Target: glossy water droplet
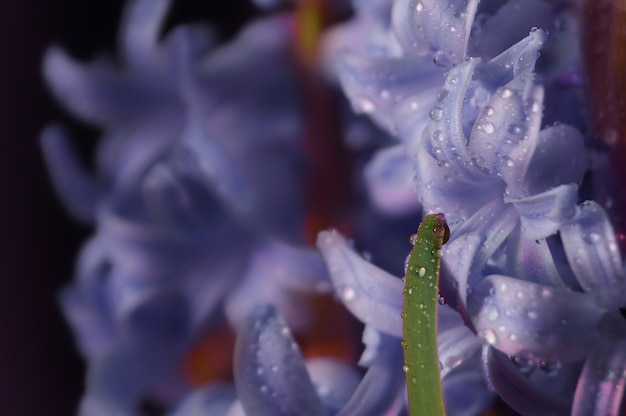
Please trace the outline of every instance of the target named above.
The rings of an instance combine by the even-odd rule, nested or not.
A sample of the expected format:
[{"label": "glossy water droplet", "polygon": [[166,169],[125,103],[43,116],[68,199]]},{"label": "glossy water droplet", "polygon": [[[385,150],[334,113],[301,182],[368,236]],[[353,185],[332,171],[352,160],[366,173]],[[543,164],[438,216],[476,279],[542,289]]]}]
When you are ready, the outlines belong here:
[{"label": "glossy water droplet", "polygon": [[513,94],[511,89],[505,87],[501,90],[500,95],[502,98],[506,99],[512,96],[512,94]]},{"label": "glossy water droplet", "polygon": [[440,121],[442,118],[443,113],[443,109],[440,107],[434,107],[430,110],[429,114],[430,118],[435,121]]},{"label": "glossy water droplet", "polygon": [[438,91],[436,96],[437,100],[437,101],[442,102],[446,99],[449,93],[448,90],[444,89],[442,89]]},{"label": "glossy water droplet", "polygon": [[375,106],[373,102],[365,97],[364,97],[360,99],[360,101],[361,111],[367,114],[371,113],[375,110]]},{"label": "glossy water droplet", "polygon": [[408,373],[410,371],[410,367],[408,365],[404,365],[402,368],[402,369],[404,373]]},{"label": "glossy water droplet", "polygon": [[494,108],[489,106],[485,106],[482,111],[484,115],[490,116],[494,114],[495,112]]},{"label": "glossy water droplet", "polygon": [[417,1],[415,5],[415,8],[417,12],[421,12],[423,10],[423,6],[424,7],[422,2],[421,1]]},{"label": "glossy water droplet", "polygon": [[489,122],[484,122],[480,124],[479,125],[478,127],[487,134],[491,134],[494,132],[495,128],[493,123]]},{"label": "glossy water droplet", "polygon": [[423,267],[419,267],[418,272],[418,276],[420,277],[424,277],[426,273],[426,269]]},{"label": "glossy water droplet", "polygon": [[437,130],[433,132],[433,139],[437,142],[442,142],[444,137],[443,134],[444,133],[440,130]]},{"label": "glossy water droplet", "polygon": [[530,353],[521,353],[512,357],[511,356],[511,360],[516,367],[522,374],[527,375],[531,374],[535,370],[537,363],[536,359],[534,355]]},{"label": "glossy water droplet", "polygon": [[416,244],[418,239],[418,235],[416,234],[412,234],[409,238],[409,243],[410,241],[411,245],[415,245]]},{"label": "glossy water droplet", "polygon": [[540,366],[541,370],[545,372],[547,375],[551,376],[555,376],[559,371],[561,367],[561,363],[557,360],[553,360],[543,359],[540,362]]},{"label": "glossy water droplet", "polygon": [[488,320],[492,322],[497,320],[499,316],[499,312],[498,311],[495,307],[491,306],[487,306],[485,309],[485,316]]}]

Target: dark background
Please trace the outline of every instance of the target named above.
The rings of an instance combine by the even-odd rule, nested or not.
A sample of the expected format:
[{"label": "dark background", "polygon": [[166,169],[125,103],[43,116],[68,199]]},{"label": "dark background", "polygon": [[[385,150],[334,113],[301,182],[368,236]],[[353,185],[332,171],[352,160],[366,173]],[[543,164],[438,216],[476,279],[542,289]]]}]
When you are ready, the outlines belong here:
[{"label": "dark background", "polygon": [[[116,33],[124,2],[117,0],[82,1],[78,0],[21,0],[16,2],[0,2],[0,315],[0,415],[14,416],[47,415],[55,416],[74,415],[83,387],[84,366],[73,344],[72,336],[61,315],[57,302],[57,291],[71,280],[75,253],[91,229],[76,223],[66,214],[53,193],[44,168],[38,142],[39,133],[46,122],[59,121],[68,126],[85,158],[91,155],[98,131],[78,123],[58,106],[47,91],[40,74],[41,59],[46,48],[53,43],[60,44],[74,57],[89,59],[98,52],[115,50]],[[182,21],[210,21],[226,37],[232,36],[240,26],[258,12],[245,0],[176,0],[166,27]]]}]

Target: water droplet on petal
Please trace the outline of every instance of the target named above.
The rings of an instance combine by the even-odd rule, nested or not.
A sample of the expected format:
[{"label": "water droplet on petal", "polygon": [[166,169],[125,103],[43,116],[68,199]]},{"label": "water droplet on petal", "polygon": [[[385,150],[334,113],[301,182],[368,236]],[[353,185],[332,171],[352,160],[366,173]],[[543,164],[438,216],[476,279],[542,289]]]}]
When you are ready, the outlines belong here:
[{"label": "water droplet on petal", "polygon": [[495,128],[493,123],[489,122],[480,123],[478,127],[487,134],[490,134],[494,132]]},{"label": "water droplet on petal", "polygon": [[442,118],[443,113],[443,109],[440,107],[433,107],[430,111],[429,115],[432,120],[436,121],[440,121]]},{"label": "water droplet on petal", "polygon": [[344,301],[350,301],[352,300],[356,297],[356,293],[354,289],[352,287],[348,286],[344,286],[344,287],[340,289],[340,295]]},{"label": "water droplet on petal", "polygon": [[542,371],[543,371],[550,376],[555,376],[559,371],[561,367],[561,363],[557,360],[553,360],[543,359],[540,362],[540,367]]},{"label": "water droplet on petal", "polygon": [[494,114],[495,112],[494,108],[489,106],[485,106],[482,111],[484,115],[490,116]]},{"label": "water droplet on petal", "polygon": [[512,94],[513,94],[511,89],[505,87],[501,90],[500,95],[502,98],[506,99],[512,96]]},{"label": "water droplet on petal", "polygon": [[361,98],[360,103],[362,113],[363,112],[367,114],[371,113],[375,110],[375,106],[373,102],[366,98]]},{"label": "water droplet on petal", "polygon": [[417,12],[421,12],[423,10],[423,6],[424,7],[422,2],[421,1],[417,1],[419,2],[416,2],[415,8]]},{"label": "water droplet on petal", "polygon": [[495,345],[497,342],[497,338],[495,332],[491,329],[486,329],[479,331],[478,335],[486,342],[491,345]]}]

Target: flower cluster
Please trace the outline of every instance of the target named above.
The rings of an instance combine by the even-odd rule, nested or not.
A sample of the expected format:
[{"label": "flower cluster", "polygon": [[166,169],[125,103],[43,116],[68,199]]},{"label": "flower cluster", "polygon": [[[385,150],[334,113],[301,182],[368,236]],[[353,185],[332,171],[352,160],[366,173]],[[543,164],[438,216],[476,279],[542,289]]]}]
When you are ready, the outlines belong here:
[{"label": "flower cluster", "polygon": [[[177,26],[160,39],[161,26],[171,2],[164,0],[131,0],[122,25],[119,58],[79,64],[55,47],[45,55],[44,74],[58,100],[78,117],[101,128],[95,172],[89,175],[73,153],[68,135],[57,125],[44,131],[41,141],[54,185],[74,217],[93,224],[96,231],[80,253],[74,281],[61,294],[61,304],[88,364],[86,390],[78,412],[83,415],[141,415],[141,403],[150,400],[172,415],[398,415],[407,413],[402,345],[402,260],[421,213],[444,213],[452,232],[444,248],[437,317],[439,362],[447,414],[477,415],[497,408],[526,415],[547,414],[600,415],[619,413],[626,373],[626,273],[611,222],[603,207],[596,202],[585,175],[595,169],[587,142],[589,123],[583,115],[584,98],[576,5],[568,0],[365,0],[352,2],[353,16],[327,29],[319,41],[319,68],[297,57],[298,14],[289,12],[252,22],[231,42],[218,45],[208,27],[188,25]],[[302,1],[294,7],[341,15],[349,4]],[[333,96],[332,85],[345,94],[331,119],[321,97]],[[361,330],[364,347],[357,365],[350,338]],[[340,346],[313,355],[309,344],[329,340]],[[208,375],[199,376],[198,350],[209,358]],[[320,300],[330,296],[332,317],[325,319]],[[280,2],[258,0],[257,5],[271,9]],[[319,231],[316,248],[306,239]],[[331,196],[320,203],[320,190]]]}]

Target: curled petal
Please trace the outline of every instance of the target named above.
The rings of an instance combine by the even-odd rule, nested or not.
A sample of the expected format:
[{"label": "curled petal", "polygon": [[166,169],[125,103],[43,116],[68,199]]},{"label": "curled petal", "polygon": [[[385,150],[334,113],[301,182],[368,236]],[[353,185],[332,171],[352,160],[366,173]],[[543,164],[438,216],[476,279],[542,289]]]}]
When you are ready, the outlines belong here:
[{"label": "curled petal", "polygon": [[189,416],[212,415],[225,415],[232,405],[236,398],[236,393],[234,388],[228,384],[215,383],[194,392],[184,399],[184,400],[170,416]]},{"label": "curled petal", "polygon": [[512,276],[519,279],[548,286],[561,287],[566,286],[559,274],[550,247],[545,239],[535,240],[531,240],[523,237],[518,225],[507,241],[506,251],[507,259],[507,273]]},{"label": "curled petal", "polygon": [[564,125],[554,125],[541,130],[538,137],[537,148],[530,161],[525,179],[525,187],[531,195],[547,191],[562,184],[580,184],[587,168],[588,153],[584,146],[584,138],[578,130],[570,126]]},{"label": "curled petal", "polygon": [[517,77],[527,74],[531,74],[534,70],[535,64],[539,56],[539,52],[545,43],[547,36],[545,32],[541,30],[532,30],[529,35],[500,54],[477,68],[477,77],[484,86],[493,92],[498,87]]},{"label": "curled petal", "polygon": [[451,279],[458,293],[462,309],[467,303],[466,297],[468,292],[482,277],[480,271],[491,257],[500,247],[517,224],[517,214],[513,208],[505,205],[496,199],[485,205],[459,227],[454,229],[450,241],[444,246],[442,260],[445,267],[443,275],[447,279]]},{"label": "curled petal", "polygon": [[473,19],[479,0],[449,0],[441,2],[433,0],[402,0],[394,2],[392,10],[392,24],[394,32],[406,55],[434,54],[435,62],[439,65],[447,67],[463,62],[466,56],[466,50]]},{"label": "curled petal", "polygon": [[360,377],[355,368],[337,359],[331,358],[316,358],[307,360],[306,367],[312,382],[322,403],[329,414],[335,414],[344,407],[355,391],[360,381]]},{"label": "curled petal", "polygon": [[[551,390],[535,383],[515,365],[513,361],[503,354],[492,348],[485,346],[483,350],[483,357],[486,375],[492,386],[498,394],[508,405],[521,414],[526,415],[549,416],[562,416],[569,415],[571,405],[570,400]],[[567,374],[569,378],[574,374]]]},{"label": "curled petal", "polygon": [[308,374],[300,351],[283,319],[278,315],[276,309],[270,306],[261,306],[256,309],[245,326],[239,331],[235,347],[234,374],[238,395],[246,414],[263,415],[303,414],[314,415],[326,415]]},{"label": "curled petal", "polygon": [[521,233],[523,238],[531,240],[542,239],[554,234],[561,226],[564,223],[572,218],[576,212],[577,192],[578,186],[574,184],[561,185],[544,192],[523,198],[515,199],[505,198],[505,202],[513,204],[520,216],[521,220]]},{"label": "curled petal", "polygon": [[563,288],[549,287],[500,275],[490,275],[475,286],[468,301],[468,311],[477,332],[484,342],[509,355],[513,355],[528,352],[544,358],[565,361],[572,361],[583,358],[593,343],[602,317],[606,312],[597,306],[589,296]]},{"label": "curled petal", "polygon": [[68,135],[60,128],[56,126],[50,126],[42,132],[41,145],[50,175],[57,192],[67,208],[73,216],[82,221],[89,222],[93,221],[100,192],[95,180],[80,165],[77,156],[69,143]]},{"label": "curled petal", "polygon": [[528,190],[524,189],[524,180],[531,157],[537,145],[542,113],[541,106],[543,99],[543,87],[538,82],[533,75],[522,75],[499,88],[483,108],[475,123],[470,136],[470,148],[473,153],[476,164],[493,174],[498,174],[507,184],[506,193],[508,197],[517,198],[528,195]]},{"label": "curled petal", "polygon": [[116,75],[113,66],[104,62],[96,62],[88,66],[84,66],[76,62],[68,56],[59,47],[52,47],[46,52],[43,62],[43,70],[47,83],[61,103],[79,117],[88,122],[99,124],[107,124],[127,117],[129,112],[137,108],[137,95],[134,91],[136,87],[126,80]]},{"label": "curled petal", "polygon": [[623,399],[626,382],[626,340],[621,340],[617,342],[604,340],[595,345],[586,362],[577,385],[572,412],[572,416],[595,415],[616,415],[621,414],[620,410],[623,406]]},{"label": "curled petal", "polygon": [[395,215],[401,215],[418,210],[420,205],[413,181],[413,173],[411,165],[406,155],[404,146],[395,146],[378,151],[373,157],[366,167],[364,174],[370,196],[374,205],[383,212]]},{"label": "curled petal", "polygon": [[402,334],[402,321],[400,315],[402,311],[402,295],[403,285],[400,279],[378,268],[355,253],[343,236],[338,231],[323,231],[318,235],[317,244],[329,269],[332,282],[343,303],[353,315],[363,322],[382,332],[400,338]]},{"label": "curled petal", "polygon": [[124,16],[120,34],[124,57],[130,66],[137,70],[146,74],[154,73],[157,68],[153,67],[160,64],[156,58],[158,47],[159,34],[162,23],[169,8],[171,3],[169,0],[133,0],[127,7]]},{"label": "curled petal", "polygon": [[404,388],[404,374],[402,370],[403,354],[399,339],[380,332],[379,353],[370,365],[363,379],[347,404],[336,416],[369,415],[397,415],[404,406],[405,395]]},{"label": "curled petal", "polygon": [[395,109],[403,105],[428,108],[432,104],[433,93],[440,85],[443,78],[443,70],[418,60],[383,57],[364,57],[354,54],[347,54],[342,57],[340,66],[338,70],[344,91],[350,100],[355,111],[371,115],[376,122],[388,132],[393,133],[397,131],[394,116]]},{"label": "curled petal", "polygon": [[445,377],[453,370],[465,362],[476,353],[481,345],[480,341],[470,329],[461,322],[458,326],[454,328],[439,334],[437,338],[439,360],[441,365],[441,379]]},{"label": "curled petal", "polygon": [[571,267],[578,281],[585,292],[589,293],[598,304],[608,309],[624,307],[626,303],[626,278],[614,231],[604,210],[596,202],[588,201],[581,205],[575,218],[561,228],[561,237],[565,251]]}]

